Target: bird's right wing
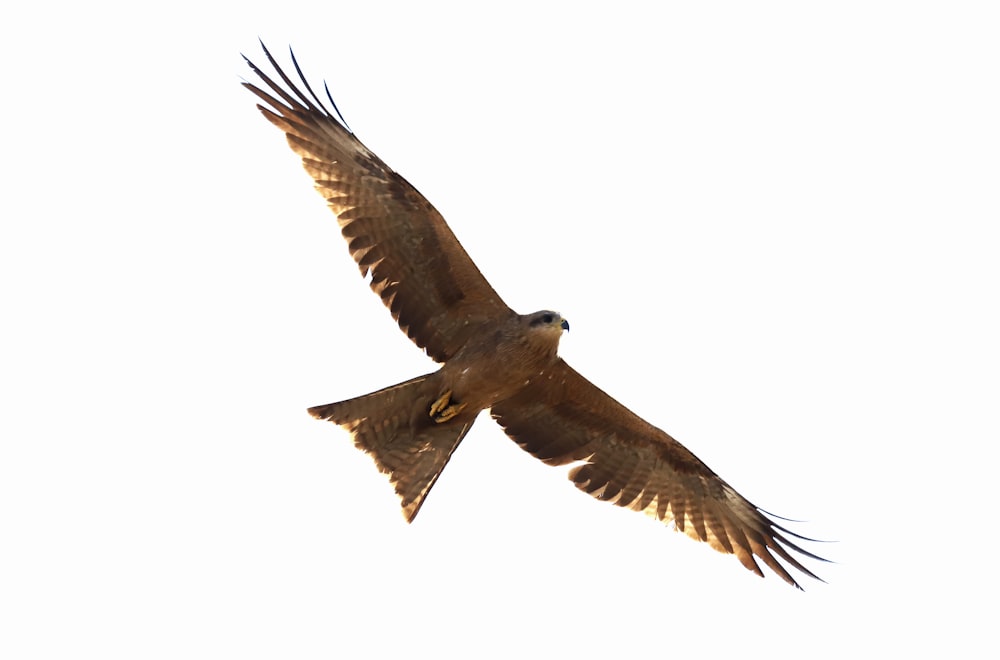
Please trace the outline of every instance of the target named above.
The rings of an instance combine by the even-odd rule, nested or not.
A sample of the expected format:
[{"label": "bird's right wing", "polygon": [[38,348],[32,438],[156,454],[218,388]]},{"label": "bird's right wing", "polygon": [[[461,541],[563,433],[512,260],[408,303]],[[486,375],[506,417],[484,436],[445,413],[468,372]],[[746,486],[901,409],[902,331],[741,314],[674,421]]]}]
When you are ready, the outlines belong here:
[{"label": "bird's right wing", "polygon": [[245,58],[269,92],[249,82],[242,83],[269,106],[257,105],[266,119],[286,133],[290,148],[302,158],[303,165],[336,215],[351,254],[364,275],[371,273],[371,288],[379,295],[403,331],[435,361],[446,362],[478,328],[513,314],[476,267],[437,210],[419,192],[366,147],[320,102],[303,76],[293,55],[293,63],[308,96],[285,74],[265,47],[263,51],[287,90]]}]

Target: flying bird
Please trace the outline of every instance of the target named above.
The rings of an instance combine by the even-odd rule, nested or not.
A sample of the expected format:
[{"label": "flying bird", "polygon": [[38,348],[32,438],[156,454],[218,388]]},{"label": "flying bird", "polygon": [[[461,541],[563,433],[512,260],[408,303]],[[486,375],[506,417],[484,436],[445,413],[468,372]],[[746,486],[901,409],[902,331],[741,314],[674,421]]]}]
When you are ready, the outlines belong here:
[{"label": "flying bird", "polygon": [[826,561],[796,545],[789,537],[810,540],[783,527],[742,496],[674,438],[630,411],[569,366],[557,353],[559,340],[570,324],[559,313],[547,310],[521,315],[508,307],[480,272],[437,210],[413,187],[353,135],[324,85],[331,109],[314,93],[292,53],[292,60],[299,82],[292,81],[261,43],[280,83],[243,57],[261,82],[241,83],[264,103],[256,105],[265,118],[286,134],[287,141],[336,216],[353,259],[406,335],[442,367],[436,371],[354,399],[308,408],[310,415],[341,425],[389,478],[399,497],[406,520],[412,522],[439,475],[481,411],[486,410],[521,448],[550,466],[575,464],[568,476],[579,489],[599,499],[651,515],[721,552],[732,554],[749,570],[763,577],[758,559],[793,587],[802,588],[778,558],[805,575],[820,580],[791,553]]}]

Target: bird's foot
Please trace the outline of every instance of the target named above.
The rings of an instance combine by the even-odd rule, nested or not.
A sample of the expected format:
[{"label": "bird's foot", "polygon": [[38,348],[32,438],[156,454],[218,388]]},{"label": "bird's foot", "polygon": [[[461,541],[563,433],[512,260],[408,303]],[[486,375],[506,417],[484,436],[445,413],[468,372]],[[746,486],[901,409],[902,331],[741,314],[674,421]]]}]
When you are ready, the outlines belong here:
[{"label": "bird's foot", "polygon": [[441,395],[435,402],[433,402],[429,410],[429,414],[431,417],[435,417],[447,407],[450,401],[452,391],[448,390]]},{"label": "bird's foot", "polygon": [[448,390],[437,399],[431,406],[429,410],[430,417],[434,419],[436,423],[443,423],[453,418],[461,412],[467,405],[463,403],[457,404],[451,402],[451,390]]}]

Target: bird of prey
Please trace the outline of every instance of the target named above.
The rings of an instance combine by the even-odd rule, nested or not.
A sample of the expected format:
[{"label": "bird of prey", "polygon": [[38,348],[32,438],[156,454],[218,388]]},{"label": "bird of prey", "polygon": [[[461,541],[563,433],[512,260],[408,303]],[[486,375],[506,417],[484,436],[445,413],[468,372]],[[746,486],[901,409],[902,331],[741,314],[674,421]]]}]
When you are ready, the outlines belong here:
[{"label": "bird of prey", "polygon": [[560,314],[547,310],[521,315],[509,308],[486,280],[436,209],[412,186],[358,140],[346,124],[326,87],[331,110],[312,90],[292,53],[292,61],[301,87],[286,74],[264,46],[264,52],[280,83],[243,57],[261,82],[242,84],[265,103],[256,105],[264,117],[286,134],[287,141],[336,216],[352,257],[406,335],[442,367],[436,371],[354,399],[308,408],[311,416],[339,424],[391,479],[407,520],[412,522],[439,475],[481,411],[486,410],[521,448],[552,467],[575,463],[568,476],[579,489],[599,499],[651,515],[720,552],[734,554],[746,569],[764,577],[755,557],[791,585],[801,588],[778,558],[804,574],[819,580],[790,551],[825,561],[793,543],[788,536],[809,540],[783,527],[742,496],[674,438],[630,411],[569,366],[556,352],[561,336],[570,326]]}]

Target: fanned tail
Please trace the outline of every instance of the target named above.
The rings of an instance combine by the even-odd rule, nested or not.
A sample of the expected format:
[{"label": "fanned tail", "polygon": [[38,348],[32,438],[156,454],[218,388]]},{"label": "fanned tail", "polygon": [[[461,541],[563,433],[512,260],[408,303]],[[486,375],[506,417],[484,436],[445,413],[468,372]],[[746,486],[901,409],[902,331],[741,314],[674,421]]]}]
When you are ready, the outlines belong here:
[{"label": "fanned tail", "polygon": [[429,414],[430,406],[437,395],[429,374],[353,399],[309,408],[308,412],[315,418],[334,422],[350,432],[356,446],[370,455],[381,472],[386,473],[400,498],[404,516],[409,523],[415,518],[424,500],[456,448],[473,424],[478,411],[466,411],[444,423],[437,423]]}]

